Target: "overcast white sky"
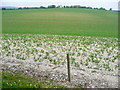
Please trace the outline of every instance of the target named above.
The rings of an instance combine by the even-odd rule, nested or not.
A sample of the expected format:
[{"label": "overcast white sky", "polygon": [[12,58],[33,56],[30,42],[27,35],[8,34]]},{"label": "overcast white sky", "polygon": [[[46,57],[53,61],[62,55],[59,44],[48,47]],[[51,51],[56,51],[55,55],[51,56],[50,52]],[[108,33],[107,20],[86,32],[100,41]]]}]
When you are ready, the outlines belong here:
[{"label": "overcast white sky", "polygon": [[118,3],[120,0],[1,0],[0,1],[2,1],[2,6],[11,6],[24,7],[24,6],[28,7],[31,6],[29,7],[34,6],[47,6],[52,4],[59,5],[79,5],[84,6],[99,7],[97,8],[103,7],[107,9],[112,8],[115,10],[119,9],[118,8]]}]

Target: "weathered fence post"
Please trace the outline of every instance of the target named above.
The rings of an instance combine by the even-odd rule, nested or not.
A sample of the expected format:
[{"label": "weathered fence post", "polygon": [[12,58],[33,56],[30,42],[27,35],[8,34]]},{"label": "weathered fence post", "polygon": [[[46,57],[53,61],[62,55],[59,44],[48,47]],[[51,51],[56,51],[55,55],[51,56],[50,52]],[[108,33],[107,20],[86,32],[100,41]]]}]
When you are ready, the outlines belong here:
[{"label": "weathered fence post", "polygon": [[67,53],[67,63],[68,75],[68,81],[70,82],[71,81],[70,76],[70,62],[69,57],[69,53]]}]

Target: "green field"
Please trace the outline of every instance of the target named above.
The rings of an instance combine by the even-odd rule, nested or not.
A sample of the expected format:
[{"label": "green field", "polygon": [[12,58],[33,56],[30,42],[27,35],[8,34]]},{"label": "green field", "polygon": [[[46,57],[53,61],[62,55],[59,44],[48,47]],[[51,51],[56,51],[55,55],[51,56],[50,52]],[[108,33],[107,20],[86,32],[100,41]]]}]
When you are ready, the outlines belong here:
[{"label": "green field", "polygon": [[50,34],[65,35],[69,35],[88,36],[96,36],[113,37],[117,37],[118,35],[118,13],[114,11],[95,10],[90,9],[70,8],[57,8],[53,9],[31,9],[25,10],[27,9],[21,10],[3,10],[2,25],[3,26],[2,33],[4,34],[8,33],[9,34],[19,34],[17,33],[24,34]]}]

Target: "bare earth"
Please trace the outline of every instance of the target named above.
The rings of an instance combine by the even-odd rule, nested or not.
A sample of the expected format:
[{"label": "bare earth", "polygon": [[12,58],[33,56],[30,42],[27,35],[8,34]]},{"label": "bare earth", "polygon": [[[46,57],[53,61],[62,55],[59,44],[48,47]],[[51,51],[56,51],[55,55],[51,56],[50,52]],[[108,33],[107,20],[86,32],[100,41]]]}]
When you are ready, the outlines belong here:
[{"label": "bare earth", "polygon": [[118,71],[105,71],[90,69],[83,67],[82,66],[78,68],[79,67],[71,66],[71,80],[70,84],[67,80],[67,65],[55,65],[48,62],[47,60],[43,62],[37,62],[29,60],[20,60],[15,58],[9,57],[1,57],[0,60],[0,66],[3,68],[0,68],[4,71],[18,72],[22,72],[30,76],[35,77],[39,79],[43,79],[48,78],[53,80],[59,84],[64,85],[70,88],[76,87],[80,87],[95,88],[118,88],[118,77],[120,77],[120,75],[118,75]]}]

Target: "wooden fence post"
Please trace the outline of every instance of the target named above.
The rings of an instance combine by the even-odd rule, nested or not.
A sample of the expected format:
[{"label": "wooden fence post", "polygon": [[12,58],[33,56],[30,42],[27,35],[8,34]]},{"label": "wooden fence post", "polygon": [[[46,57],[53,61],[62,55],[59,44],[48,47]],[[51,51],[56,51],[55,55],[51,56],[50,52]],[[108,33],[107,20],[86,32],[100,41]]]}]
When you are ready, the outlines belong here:
[{"label": "wooden fence post", "polygon": [[70,82],[71,81],[70,76],[70,62],[69,57],[69,53],[67,53],[67,63],[68,75],[68,81]]}]

